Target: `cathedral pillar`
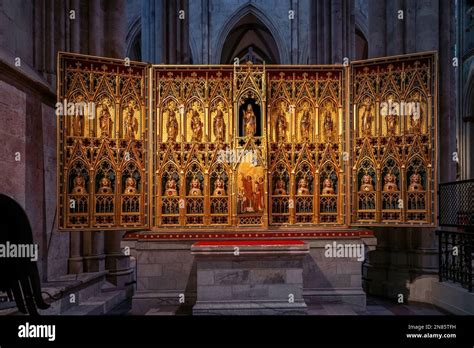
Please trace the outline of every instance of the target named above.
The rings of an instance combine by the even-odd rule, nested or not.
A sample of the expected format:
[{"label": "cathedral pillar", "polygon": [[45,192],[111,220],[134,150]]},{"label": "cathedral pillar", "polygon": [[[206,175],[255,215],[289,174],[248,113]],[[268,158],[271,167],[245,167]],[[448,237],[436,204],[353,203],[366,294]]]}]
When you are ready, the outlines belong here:
[{"label": "cathedral pillar", "polygon": [[103,12],[104,22],[104,38],[108,38],[103,42],[105,55],[113,58],[124,59],[126,54],[126,45],[125,41],[126,33],[126,20],[124,20],[124,14],[126,13],[124,0],[115,0],[106,2],[105,16]]},{"label": "cathedral pillar", "polygon": [[386,55],[397,55],[405,53],[404,46],[404,23],[408,19],[403,2],[403,0],[395,0],[386,2]]},{"label": "cathedral pillar", "polygon": [[378,0],[368,0],[368,5],[369,31],[368,44],[369,42],[368,53],[369,58],[385,56],[386,54],[386,19],[385,21],[386,13],[386,2]]},{"label": "cathedral pillar", "polygon": [[105,269],[104,240],[104,231],[92,231],[90,232],[83,232],[84,252],[84,272],[98,272],[106,270]]},{"label": "cathedral pillar", "polygon": [[103,18],[101,6],[101,1],[90,1],[89,4],[89,33],[88,37],[89,45],[89,54],[99,56],[104,56],[103,46],[105,40],[103,40],[104,36]]},{"label": "cathedral pillar", "polygon": [[105,251],[106,255],[105,260],[105,267],[108,271],[107,280],[118,287],[123,288],[131,281],[132,277],[133,271],[130,267],[130,257],[121,251],[121,242],[123,234],[123,231],[110,231],[105,234]]},{"label": "cathedral pillar", "polygon": [[142,49],[142,59],[146,62],[158,64],[164,62],[163,51],[164,44],[163,40],[164,36],[163,29],[163,21],[164,17],[163,12],[164,4],[164,0],[141,0],[141,26],[142,24],[141,33],[142,37],[141,41]]},{"label": "cathedral pillar", "polygon": [[[71,52],[76,53],[81,53],[80,38],[81,29],[80,26],[81,21],[81,17],[79,13],[80,11],[79,0],[71,0],[70,7],[65,19],[66,23],[68,23],[69,27],[70,35],[70,43],[69,48]],[[70,11],[75,11],[75,19],[70,19]]]},{"label": "cathedral pillar", "polygon": [[84,268],[83,265],[83,259],[81,250],[81,246],[82,232],[78,232],[74,231],[75,232],[70,232],[70,256],[68,260],[68,274],[77,274],[82,273]]}]

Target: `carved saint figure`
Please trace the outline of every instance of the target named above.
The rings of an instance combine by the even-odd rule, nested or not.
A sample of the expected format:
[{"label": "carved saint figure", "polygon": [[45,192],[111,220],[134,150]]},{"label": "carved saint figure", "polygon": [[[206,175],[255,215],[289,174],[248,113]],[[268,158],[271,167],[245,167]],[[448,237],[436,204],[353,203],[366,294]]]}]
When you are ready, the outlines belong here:
[{"label": "carved saint figure", "polygon": [[100,181],[100,186],[97,193],[100,194],[112,194],[113,192],[112,188],[111,187],[111,181],[107,177],[103,177]]},{"label": "carved saint figure", "polygon": [[136,181],[133,177],[129,176],[131,177],[127,177],[125,181],[125,185],[124,194],[128,195],[137,194]]},{"label": "carved saint figure", "polygon": [[191,196],[202,196],[201,185],[199,179],[196,177],[194,177],[191,181],[189,193],[188,195]]},{"label": "carved saint figure", "polygon": [[300,122],[300,131],[302,141],[309,140],[311,129],[311,115],[309,109],[309,103],[304,101],[302,114]]},{"label": "carved saint figure", "polygon": [[76,110],[75,114],[72,119],[72,136],[82,136],[83,114],[82,116],[78,110]]},{"label": "carved saint figure", "polygon": [[176,115],[176,106],[174,101],[170,101],[168,104],[168,116],[166,125],[167,135],[167,141],[171,142],[175,142],[178,132],[178,123]]},{"label": "carved saint figure", "polygon": [[420,94],[417,90],[413,96],[413,101],[414,105],[412,107],[410,111],[409,119],[410,123],[410,131],[413,133],[420,133],[421,131],[421,127],[423,118],[424,108],[424,104],[422,103],[422,99]]},{"label": "carved saint figure", "polygon": [[245,212],[253,212],[255,211],[254,206],[254,194],[253,189],[252,178],[249,174],[248,176],[242,176],[242,211]]},{"label": "carved saint figure", "polygon": [[274,195],[284,195],[288,194],[286,192],[285,183],[282,179],[278,179],[276,182],[274,193]]},{"label": "carved saint figure", "polygon": [[421,183],[421,175],[417,173],[415,173],[410,176],[410,184],[408,188],[408,191],[411,192],[416,192],[423,191],[424,189]]},{"label": "carved saint figure", "polygon": [[111,135],[113,122],[107,105],[105,101],[103,102],[102,103],[102,108],[101,113],[99,117],[100,126],[101,132],[101,136],[104,137],[110,137]]},{"label": "carved saint figure", "polygon": [[74,178],[73,183],[73,189],[72,194],[83,195],[83,194],[87,194],[86,186],[86,182],[84,177],[83,177],[81,173],[80,173]]},{"label": "carved saint figure", "polygon": [[219,177],[218,177],[215,182],[214,185],[215,186],[213,194],[215,196],[225,196],[226,194],[224,181]]},{"label": "carved saint figure", "polygon": [[387,134],[390,135],[394,135],[396,131],[396,123],[397,119],[396,110],[390,106],[394,105],[393,97],[390,96],[387,101],[388,106],[389,105],[388,109],[388,113],[385,117],[386,122]]},{"label": "carved saint figure", "polygon": [[254,198],[255,196],[254,204],[255,210],[259,212],[264,210],[264,181],[263,177],[258,177],[255,183],[255,193]]},{"label": "carved saint figure", "polygon": [[383,190],[386,191],[398,191],[398,187],[396,183],[396,176],[390,172],[386,174],[384,178],[384,185]]},{"label": "carved saint figure", "polygon": [[333,132],[334,125],[332,117],[332,113],[331,110],[332,108],[330,103],[328,103],[325,108],[324,111],[324,132],[326,140],[327,141],[331,141]]},{"label": "carved saint figure", "polygon": [[310,195],[310,192],[308,187],[308,183],[306,179],[305,178],[301,178],[298,183],[298,187],[297,194],[299,196]]},{"label": "carved saint figure", "polygon": [[252,105],[248,104],[244,115],[245,135],[247,137],[251,137],[255,135],[256,129],[256,117],[253,111]]},{"label": "carved saint figure", "polygon": [[374,188],[372,182],[372,178],[370,175],[366,174],[362,177],[362,182],[360,187],[360,191],[365,192],[370,192],[374,191]]},{"label": "carved saint figure", "polygon": [[203,134],[203,123],[202,123],[199,111],[199,106],[198,102],[194,102],[192,107],[191,114],[191,123],[192,137],[191,141],[194,142],[201,142]]},{"label": "carved saint figure", "polygon": [[218,101],[216,109],[216,114],[214,118],[213,127],[214,134],[217,142],[224,142],[225,138],[226,126],[224,118],[224,114],[223,109],[224,105],[222,101]]},{"label": "carved saint figure", "polygon": [[135,134],[138,129],[138,122],[136,118],[134,116],[134,111],[135,111],[132,105],[131,104],[127,110],[127,114],[124,121],[125,137],[126,139],[130,140],[134,140],[135,138]]},{"label": "carved saint figure", "polygon": [[370,136],[372,131],[372,123],[374,118],[373,113],[373,107],[370,98],[366,97],[364,100],[362,107],[363,110],[361,120],[361,128],[363,135],[368,136]]},{"label": "carved saint figure", "polygon": [[171,178],[172,179],[168,179],[165,185],[165,196],[174,197],[178,195],[177,188],[177,184],[175,180]]},{"label": "carved saint figure", "polygon": [[333,187],[333,183],[331,179],[330,178],[326,178],[323,182],[322,196],[323,195],[330,195],[335,194],[335,191]]},{"label": "carved saint figure", "polygon": [[284,142],[286,141],[287,131],[288,125],[286,115],[286,103],[282,100],[279,105],[279,107],[275,121],[275,135],[276,141],[280,142]]}]

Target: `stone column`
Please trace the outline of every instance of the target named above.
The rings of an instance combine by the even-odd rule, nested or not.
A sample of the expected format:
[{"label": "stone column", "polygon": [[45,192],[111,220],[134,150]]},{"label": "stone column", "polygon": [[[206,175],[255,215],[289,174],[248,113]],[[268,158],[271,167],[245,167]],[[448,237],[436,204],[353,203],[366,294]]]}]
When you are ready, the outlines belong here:
[{"label": "stone column", "polygon": [[387,55],[397,55],[405,53],[404,46],[404,24],[408,19],[406,11],[402,0],[393,0],[386,2],[386,39]]},{"label": "stone column", "polygon": [[105,264],[106,268],[109,272],[107,276],[107,280],[119,288],[125,288],[127,283],[131,283],[133,271],[130,267],[130,257],[122,252],[121,247],[121,242],[124,232],[120,231],[112,231],[106,232],[105,239],[105,249],[106,255]]},{"label": "stone column", "polygon": [[[92,55],[103,56],[104,54],[103,48],[104,44],[104,31],[103,16],[103,12],[101,8],[101,1],[89,1],[89,33],[88,37],[89,45],[89,54]],[[109,38],[106,39],[109,40]]]},{"label": "stone column", "polygon": [[163,63],[163,39],[164,35],[163,30],[163,17],[164,0],[141,0],[141,12],[142,16],[141,23],[142,27],[141,31],[142,59],[147,62],[152,63]]},{"label": "stone column", "polygon": [[124,59],[126,54],[126,45],[125,41],[126,35],[126,22],[125,17],[126,13],[125,8],[125,0],[115,0],[113,1],[108,1],[105,12],[103,15],[104,25],[104,38],[106,38],[104,44],[103,42],[105,55],[109,57]]},{"label": "stone column", "polygon": [[93,231],[91,232],[83,232],[84,236],[83,238],[84,246],[84,272],[98,272],[106,270],[105,269],[104,240],[104,231]]},{"label": "stone column", "polygon": [[[81,53],[80,38],[80,19],[81,21],[80,11],[79,0],[71,0],[69,10],[66,15],[65,21],[69,24],[70,36],[70,44],[69,48],[71,52],[77,53]],[[70,13],[71,9],[75,11],[75,19],[70,19]]]},{"label": "stone column", "polygon": [[368,48],[368,57],[371,58],[378,57],[387,55],[386,54],[386,2],[378,0],[368,0],[368,9],[369,7],[368,16],[369,27]]},{"label": "stone column", "polygon": [[75,232],[70,232],[70,256],[68,260],[68,274],[77,274],[82,273],[84,269],[83,264],[83,259],[82,255],[81,246],[82,232],[78,232],[74,231]]}]

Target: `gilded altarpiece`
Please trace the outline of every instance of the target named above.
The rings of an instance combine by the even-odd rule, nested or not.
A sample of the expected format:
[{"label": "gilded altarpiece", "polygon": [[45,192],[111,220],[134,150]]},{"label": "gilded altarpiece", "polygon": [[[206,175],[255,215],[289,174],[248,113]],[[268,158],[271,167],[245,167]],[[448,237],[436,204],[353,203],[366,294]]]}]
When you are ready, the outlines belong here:
[{"label": "gilded altarpiece", "polygon": [[344,153],[345,139],[345,109],[344,101],[345,72],[342,66],[316,67],[268,67],[267,72],[269,137],[269,171],[270,223],[274,225],[302,224],[335,225],[344,223],[345,173]]},{"label": "gilded altarpiece", "polygon": [[147,169],[146,149],[148,145],[147,80],[147,64],[133,62],[127,65],[124,61],[61,53],[58,60],[58,103],[56,107],[58,122],[58,200],[59,226],[63,229],[132,229],[148,227],[148,190],[146,177]]},{"label": "gilded altarpiece", "polygon": [[352,224],[407,224],[412,225],[433,224],[435,220],[435,212],[437,120],[437,88],[436,55],[430,53],[411,56],[404,56],[357,62],[351,65],[352,113],[352,131],[351,136],[353,152],[351,157],[353,165],[352,170]]},{"label": "gilded altarpiece", "polygon": [[400,225],[421,226],[433,225],[435,214],[437,107],[436,53],[414,55],[355,62],[349,65],[303,66],[252,65],[155,65],[70,54],[60,54],[58,61],[58,104],[73,105],[67,113],[58,115],[58,209],[60,229],[112,230],[177,228],[268,227],[282,228],[296,226]]}]

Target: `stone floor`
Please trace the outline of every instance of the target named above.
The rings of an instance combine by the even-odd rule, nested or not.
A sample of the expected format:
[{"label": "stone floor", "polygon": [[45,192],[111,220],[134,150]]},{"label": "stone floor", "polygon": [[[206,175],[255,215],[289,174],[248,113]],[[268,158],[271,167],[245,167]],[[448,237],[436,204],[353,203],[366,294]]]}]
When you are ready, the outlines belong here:
[{"label": "stone floor", "polygon": [[[398,304],[395,301],[382,298],[369,296],[367,299],[366,311],[360,311],[346,304],[313,304],[308,307],[308,314],[311,315],[448,315],[450,314],[437,307],[429,304],[421,303]],[[177,307],[171,306],[150,310],[146,315],[191,315],[191,308],[187,311],[182,309],[177,314]],[[130,315],[131,309],[131,305],[130,301],[125,301],[120,304],[107,314],[110,315]]]}]

